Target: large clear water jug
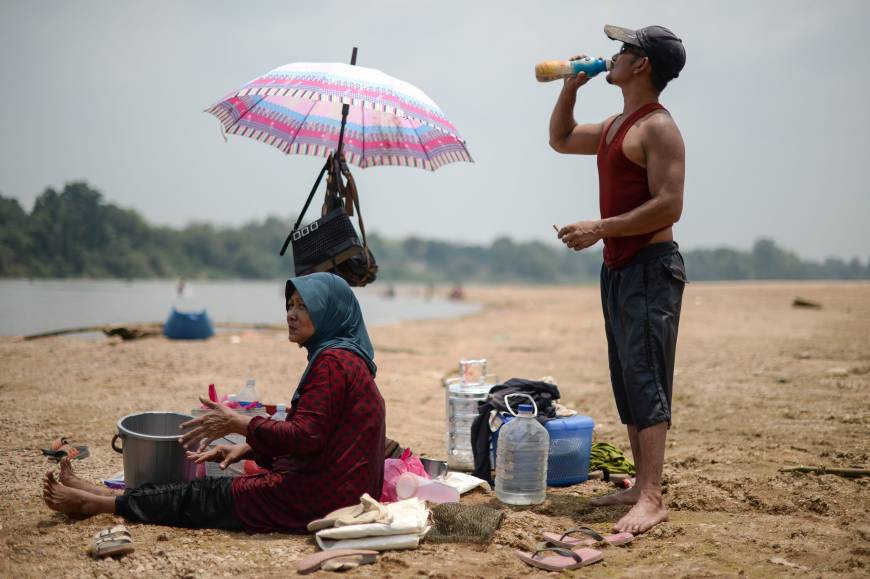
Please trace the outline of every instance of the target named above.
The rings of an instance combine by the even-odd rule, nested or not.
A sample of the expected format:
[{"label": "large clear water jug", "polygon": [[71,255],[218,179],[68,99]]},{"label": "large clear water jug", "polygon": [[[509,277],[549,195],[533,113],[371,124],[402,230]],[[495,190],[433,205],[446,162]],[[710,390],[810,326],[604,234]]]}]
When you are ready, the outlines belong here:
[{"label": "large clear water jug", "polygon": [[506,504],[517,505],[539,504],[545,500],[548,457],[550,438],[546,428],[537,421],[537,406],[533,404],[520,404],[515,418],[500,428],[497,454],[495,488],[497,498]]},{"label": "large clear water jug", "polygon": [[478,403],[485,400],[490,390],[497,382],[497,378],[486,370],[486,359],[460,361],[459,376],[445,381],[446,399],[446,442],[448,467],[453,470],[470,471],[474,469],[471,435],[471,427],[474,420],[478,415]]}]

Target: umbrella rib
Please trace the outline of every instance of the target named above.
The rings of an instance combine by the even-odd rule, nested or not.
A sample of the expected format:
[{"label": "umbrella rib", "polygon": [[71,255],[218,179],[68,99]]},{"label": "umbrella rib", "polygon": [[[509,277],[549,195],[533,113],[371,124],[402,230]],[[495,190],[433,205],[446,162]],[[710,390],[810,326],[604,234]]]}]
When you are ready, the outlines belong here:
[{"label": "umbrella rib", "polygon": [[287,149],[286,153],[290,154],[289,149],[294,143],[306,120],[310,115],[316,105],[322,101],[315,100],[311,100],[312,105],[311,106],[302,119],[299,124],[299,126],[295,133],[292,135],[292,139],[287,143]]},{"label": "umbrella rib", "polygon": [[[417,137],[422,149],[431,168],[430,170],[434,171],[435,169],[428,152],[423,141],[418,132],[412,121],[411,125],[414,130],[415,134]],[[422,122],[421,125],[422,127]]]},{"label": "umbrella rib", "polygon": [[249,107],[240,115],[238,119],[235,120],[229,128],[239,125],[237,124],[267,97],[264,96],[256,95],[259,99]]}]

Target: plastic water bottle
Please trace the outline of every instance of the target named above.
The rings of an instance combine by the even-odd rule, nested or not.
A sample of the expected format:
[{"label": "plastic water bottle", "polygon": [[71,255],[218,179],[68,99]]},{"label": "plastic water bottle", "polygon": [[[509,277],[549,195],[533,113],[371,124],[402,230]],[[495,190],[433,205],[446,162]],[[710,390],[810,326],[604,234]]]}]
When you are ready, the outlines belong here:
[{"label": "plastic water bottle", "polygon": [[612,67],[612,61],[601,58],[594,59],[587,57],[581,59],[561,61],[546,61],[537,63],[535,67],[535,72],[537,80],[541,82],[547,82],[575,75],[581,72],[585,72],[588,77],[592,77],[602,72],[609,71]]},{"label": "plastic water bottle", "polygon": [[546,499],[546,482],[549,446],[549,435],[545,427],[538,422],[532,404],[520,404],[517,417],[504,425],[499,431],[496,468],[495,492],[498,499],[507,504],[518,505],[538,504]]},{"label": "plastic water bottle", "polygon": [[255,379],[248,379],[244,388],[236,395],[236,399],[240,405],[246,406],[259,401],[260,399],[255,387]]},{"label": "plastic water bottle", "polygon": [[271,417],[272,420],[281,421],[286,421],[287,416],[286,409],[286,404],[278,404],[276,407],[276,411]]}]

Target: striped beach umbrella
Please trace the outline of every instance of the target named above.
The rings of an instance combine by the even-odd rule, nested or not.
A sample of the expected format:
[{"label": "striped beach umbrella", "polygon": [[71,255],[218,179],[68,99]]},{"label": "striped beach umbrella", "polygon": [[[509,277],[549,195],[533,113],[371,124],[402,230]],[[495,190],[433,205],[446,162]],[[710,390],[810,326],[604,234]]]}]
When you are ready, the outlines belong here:
[{"label": "striped beach umbrella", "polygon": [[342,148],[346,161],[362,168],[384,165],[409,166],[433,171],[451,162],[472,161],[464,141],[439,107],[420,89],[375,69],[338,63],[293,63],[278,68],[247,83],[205,110],[219,119],[225,133],[241,135],[272,145],[287,154],[326,156],[337,149],[342,121],[342,105],[349,105]]}]

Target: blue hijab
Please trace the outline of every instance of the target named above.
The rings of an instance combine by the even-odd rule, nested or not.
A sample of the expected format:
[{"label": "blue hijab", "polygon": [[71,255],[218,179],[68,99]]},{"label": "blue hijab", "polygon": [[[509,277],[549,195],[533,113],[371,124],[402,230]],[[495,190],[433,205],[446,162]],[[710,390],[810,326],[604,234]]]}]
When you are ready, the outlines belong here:
[{"label": "blue hijab", "polygon": [[[360,306],[353,292],[345,280],[331,273],[320,272],[287,280],[285,287],[285,304],[296,290],[306,306],[315,329],[314,333],[303,345],[308,351],[308,364],[300,380],[300,387],[304,382],[311,368],[318,355],[325,350],[333,348],[348,350],[361,356],[375,377],[377,368],[374,362],[374,351],[364,323]],[[298,386],[293,398],[294,404],[300,394]]]}]

